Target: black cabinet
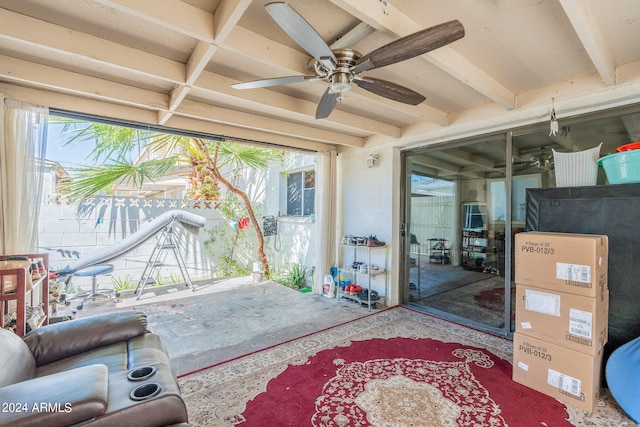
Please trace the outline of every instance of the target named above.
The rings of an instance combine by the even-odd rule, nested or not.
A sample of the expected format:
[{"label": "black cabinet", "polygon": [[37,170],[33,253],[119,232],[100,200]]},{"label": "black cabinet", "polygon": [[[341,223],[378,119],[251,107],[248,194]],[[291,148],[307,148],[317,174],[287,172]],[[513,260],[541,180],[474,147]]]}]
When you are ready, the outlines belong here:
[{"label": "black cabinet", "polygon": [[572,187],[527,190],[526,215],[526,231],[537,231],[581,233],[607,235],[609,240],[608,286],[610,291],[609,320],[609,340],[605,347],[604,355],[605,361],[616,348],[640,335],[640,225],[638,220],[640,213],[640,184]]}]

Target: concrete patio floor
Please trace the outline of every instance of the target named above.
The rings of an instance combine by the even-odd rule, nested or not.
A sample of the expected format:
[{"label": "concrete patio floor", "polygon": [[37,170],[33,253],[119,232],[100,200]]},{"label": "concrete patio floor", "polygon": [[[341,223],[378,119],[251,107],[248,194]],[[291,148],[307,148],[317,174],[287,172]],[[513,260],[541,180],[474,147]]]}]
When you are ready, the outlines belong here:
[{"label": "concrete patio floor", "polygon": [[[176,373],[180,375],[279,344],[327,328],[360,318],[379,310],[373,308],[371,312],[365,307],[352,302],[330,298],[310,293],[302,293],[268,280],[256,285],[250,276],[224,280],[208,281],[196,283],[198,291],[194,292],[183,284],[158,287],[147,287],[138,301],[131,291],[123,294],[117,303],[101,298],[85,303],[83,309],[76,312],[76,318],[85,317],[111,311],[135,310],[147,313],[151,329],[163,339]],[[56,315],[64,314],[76,309],[77,301],[72,301],[71,305],[60,310]]]}]

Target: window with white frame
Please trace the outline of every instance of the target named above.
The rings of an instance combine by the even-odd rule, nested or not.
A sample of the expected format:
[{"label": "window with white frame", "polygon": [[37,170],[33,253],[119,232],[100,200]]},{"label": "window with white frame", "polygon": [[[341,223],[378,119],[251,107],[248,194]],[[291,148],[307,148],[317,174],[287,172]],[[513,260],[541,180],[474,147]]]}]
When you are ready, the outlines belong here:
[{"label": "window with white frame", "polygon": [[307,216],[315,214],[315,169],[310,169],[301,171],[289,173],[286,180],[287,196],[287,204],[286,209],[287,215],[302,216]]}]

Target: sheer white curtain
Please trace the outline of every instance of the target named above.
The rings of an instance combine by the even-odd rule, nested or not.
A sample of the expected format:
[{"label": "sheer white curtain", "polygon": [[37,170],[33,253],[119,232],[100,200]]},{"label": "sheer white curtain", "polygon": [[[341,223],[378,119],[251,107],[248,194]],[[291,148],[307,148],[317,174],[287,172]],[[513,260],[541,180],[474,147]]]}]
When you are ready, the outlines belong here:
[{"label": "sheer white curtain", "polygon": [[5,98],[0,93],[0,166],[0,254],[31,253],[36,251],[38,220],[42,187],[42,176],[46,151],[46,143],[48,116],[48,108]]},{"label": "sheer white curtain", "polygon": [[318,171],[321,178],[320,181],[319,192],[316,199],[316,217],[318,222],[317,237],[318,268],[316,272],[316,288],[314,292],[321,293],[322,285],[322,280],[325,274],[329,274],[331,267],[335,265],[336,261],[336,241],[337,237],[336,208],[336,199],[337,155],[337,151],[321,152],[317,156]]}]

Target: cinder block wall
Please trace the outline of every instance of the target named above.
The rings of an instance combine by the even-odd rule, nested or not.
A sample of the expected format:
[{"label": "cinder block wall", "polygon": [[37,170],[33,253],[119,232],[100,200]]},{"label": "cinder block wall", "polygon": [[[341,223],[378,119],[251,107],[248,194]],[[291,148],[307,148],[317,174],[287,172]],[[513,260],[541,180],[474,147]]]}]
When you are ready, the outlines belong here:
[{"label": "cinder block wall", "polygon": [[[181,227],[176,227],[174,235],[192,280],[210,278],[213,264],[210,256],[204,248],[204,243],[208,237],[205,229],[214,227],[218,221],[222,221],[217,211],[210,206],[181,201],[165,199],[146,199],[119,197],[100,197],[80,206],[76,205],[49,203],[41,207],[40,218],[38,226],[38,251],[49,253],[51,270],[59,269],[100,249],[107,247],[137,231],[143,225],[168,210],[177,209],[183,210],[203,216],[207,220],[205,227],[194,234]],[[137,283],[149,259],[160,233],[141,245],[112,262],[115,268],[113,275],[121,280],[129,278]],[[160,269],[160,273],[166,283],[171,283],[171,277],[182,278],[172,251],[167,251],[166,266]],[[98,277],[99,285],[107,287],[112,283],[112,277]],[[82,287],[90,286],[90,278],[77,278]]]}]

